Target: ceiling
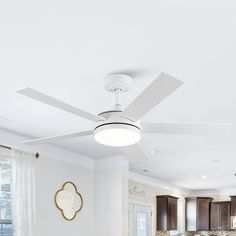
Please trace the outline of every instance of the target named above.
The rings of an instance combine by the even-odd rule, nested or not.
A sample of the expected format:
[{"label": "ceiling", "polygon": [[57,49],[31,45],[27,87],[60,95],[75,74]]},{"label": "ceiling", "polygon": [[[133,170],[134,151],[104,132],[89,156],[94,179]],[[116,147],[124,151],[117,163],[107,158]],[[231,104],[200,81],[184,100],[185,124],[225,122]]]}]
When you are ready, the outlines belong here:
[{"label": "ceiling", "polygon": [[[236,125],[236,65],[236,2],[225,0],[168,0],[138,1],[132,0],[68,1],[43,0],[39,1],[20,1],[13,4],[8,1],[0,1],[0,82],[0,126],[33,137],[40,137],[85,130],[93,128],[93,124],[86,120],[45,105],[15,93],[16,90],[29,86],[71,104],[95,114],[113,108],[114,96],[103,89],[105,75],[114,72],[124,72],[133,76],[134,88],[122,96],[122,105],[126,106],[162,71],[167,73],[183,81],[184,85],[144,117],[143,121],[204,122],[231,122]],[[147,156],[147,161],[132,164],[131,169],[141,173],[145,169],[149,170],[146,174],[179,186],[190,189],[208,189],[236,187],[234,172],[236,172],[236,134],[234,129],[230,137],[203,137],[168,135],[144,135],[141,144]],[[119,154],[120,150],[99,145],[91,137],[58,142],[54,145],[97,159]],[[201,175],[207,175],[208,179],[202,179]],[[153,155],[150,150],[158,150]]]}]

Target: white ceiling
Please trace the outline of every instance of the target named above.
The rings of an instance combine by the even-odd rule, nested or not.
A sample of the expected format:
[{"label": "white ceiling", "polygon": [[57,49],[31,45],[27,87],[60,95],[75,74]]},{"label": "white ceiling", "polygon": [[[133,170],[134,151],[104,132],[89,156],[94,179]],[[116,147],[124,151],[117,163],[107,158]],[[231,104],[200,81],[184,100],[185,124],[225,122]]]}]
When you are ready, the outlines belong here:
[{"label": "white ceiling", "polygon": [[[34,137],[40,137],[59,134],[67,132],[82,131],[93,128],[93,124],[87,121],[24,97],[15,93],[16,90],[29,86],[64,101],[96,114],[111,108],[114,102],[114,97],[103,89],[103,80],[106,74],[114,72],[126,72],[134,76],[134,87],[130,92],[123,95],[122,100],[124,107],[128,104],[162,71],[170,74],[183,81],[184,85],[144,117],[143,121],[206,122],[231,122],[236,124],[236,65],[236,2],[225,0],[178,0],[172,1],[166,0],[140,1],[132,0],[68,1],[43,0],[39,1],[21,1],[17,2],[1,1],[0,6],[0,115],[0,126]],[[132,169],[139,172],[145,169],[150,170],[147,174],[181,187],[192,189],[205,189],[231,187],[236,187],[236,179],[233,175],[236,170],[236,135],[233,129],[232,137],[200,137],[168,135],[144,135],[141,144],[148,157],[148,161],[133,164]],[[56,145],[97,159],[120,153],[118,149],[110,148],[96,144],[92,137],[55,143]],[[149,151],[154,149],[161,151],[154,156]],[[208,175],[208,179],[200,179],[203,174]]]}]

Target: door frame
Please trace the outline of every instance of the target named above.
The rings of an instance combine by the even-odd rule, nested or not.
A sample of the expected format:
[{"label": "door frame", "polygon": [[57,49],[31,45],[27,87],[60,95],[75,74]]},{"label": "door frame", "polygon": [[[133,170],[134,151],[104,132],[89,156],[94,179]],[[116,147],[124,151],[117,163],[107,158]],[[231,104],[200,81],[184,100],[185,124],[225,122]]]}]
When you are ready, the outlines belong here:
[{"label": "door frame", "polygon": [[149,202],[140,201],[134,200],[129,200],[128,205],[132,204],[133,205],[138,205],[146,207],[151,207],[151,233],[152,236],[155,236],[156,232],[155,229],[154,225],[155,227],[155,217],[154,204]]}]

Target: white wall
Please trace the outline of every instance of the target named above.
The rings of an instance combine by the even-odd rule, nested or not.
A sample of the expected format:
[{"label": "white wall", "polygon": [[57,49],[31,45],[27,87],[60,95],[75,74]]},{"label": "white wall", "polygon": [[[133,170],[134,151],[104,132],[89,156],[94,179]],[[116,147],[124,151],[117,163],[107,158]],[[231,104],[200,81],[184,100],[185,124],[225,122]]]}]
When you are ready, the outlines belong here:
[{"label": "white wall", "polygon": [[[95,173],[95,189],[96,189],[95,193],[96,197],[95,202],[95,228],[96,236],[128,236],[128,165],[127,161],[123,161],[122,158],[118,158],[118,161],[111,157],[110,160],[107,160],[105,165],[104,161],[100,161],[101,163],[97,162],[97,167]],[[113,163],[116,162],[116,164]]]},{"label": "white wall", "polygon": [[[59,236],[63,236],[67,235],[72,236],[83,235],[90,236],[94,235],[94,204],[95,200],[94,187],[94,171],[91,169],[82,168],[77,166],[41,156],[36,163],[36,200],[37,236],[47,236],[52,235]],[[78,214],[74,221],[66,221],[61,215],[60,211],[55,207],[54,198],[55,193],[62,185],[65,181],[72,181],[77,186],[78,190],[82,195],[84,202],[83,208]]]}]

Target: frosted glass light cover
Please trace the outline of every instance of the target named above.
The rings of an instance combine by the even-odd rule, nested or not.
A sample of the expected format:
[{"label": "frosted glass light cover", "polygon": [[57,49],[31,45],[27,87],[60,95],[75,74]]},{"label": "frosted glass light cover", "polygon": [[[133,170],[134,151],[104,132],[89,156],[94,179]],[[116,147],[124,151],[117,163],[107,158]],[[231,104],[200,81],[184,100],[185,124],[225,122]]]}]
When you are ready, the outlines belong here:
[{"label": "frosted glass light cover", "polygon": [[104,145],[113,146],[128,146],[136,143],[140,141],[141,137],[141,133],[140,129],[134,126],[123,124],[109,124],[96,128],[94,133],[95,133],[94,137],[97,142]]}]

